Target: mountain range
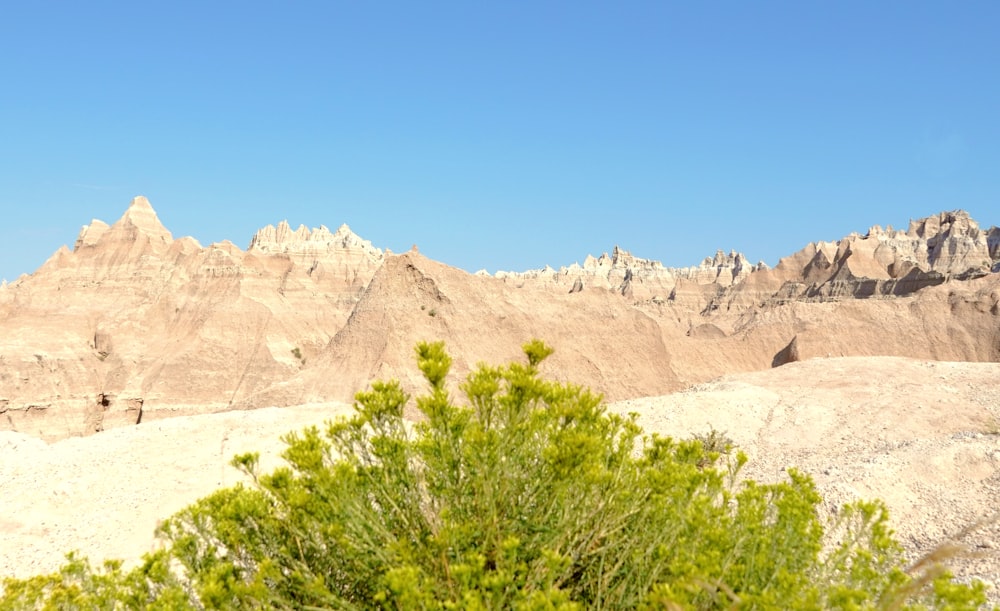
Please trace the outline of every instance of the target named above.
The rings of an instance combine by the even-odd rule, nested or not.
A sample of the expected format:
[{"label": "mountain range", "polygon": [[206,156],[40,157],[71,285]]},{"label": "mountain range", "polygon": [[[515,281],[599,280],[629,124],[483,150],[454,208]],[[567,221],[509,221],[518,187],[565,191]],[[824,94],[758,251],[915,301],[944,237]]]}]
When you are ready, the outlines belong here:
[{"label": "mountain range", "polygon": [[546,369],[555,378],[587,384],[613,401],[666,394],[734,372],[756,371],[815,356],[901,356],[947,361],[1000,361],[1000,228],[984,229],[961,210],[912,221],[906,230],[875,226],[833,242],[813,242],[771,267],[749,263],[742,254],[720,252],[694,267],[670,268],[620,249],[557,269],[471,274],[411,251],[394,255],[355,235],[348,226],[293,229],[285,222],[258,230],[245,250],[228,241],[203,246],[191,237],[173,238],[145,197],[136,197],[115,224],[95,220],[83,227],[72,250],[62,246],[38,270],[0,288],[0,428],[55,440],[171,416],[332,401],[348,402],[374,378],[398,378],[410,392],[420,387],[413,363],[413,346],[420,340],[445,340],[460,376],[478,362],[518,358],[520,344],[536,336],[557,348]]},{"label": "mountain range", "polygon": [[229,241],[203,246],[191,238],[173,238],[146,199],[138,196],[114,224],[95,220],[82,229],[72,249],[60,247],[39,270],[0,287],[0,575],[26,576],[59,568],[64,552],[76,548],[96,562],[117,557],[132,565],[158,544],[153,534],[158,521],[213,490],[242,480],[229,462],[234,453],[258,449],[267,467],[280,465],[280,434],[348,413],[353,395],[377,378],[398,378],[409,393],[425,390],[413,367],[416,341],[444,339],[455,361],[449,388],[479,361],[497,363],[521,357],[520,345],[539,337],[556,349],[542,365],[543,376],[590,386],[605,395],[607,411],[634,414],[645,432],[680,437],[719,431],[749,456],[743,473],[760,481],[781,481],[791,465],[809,472],[823,496],[822,513],[833,518],[843,504],[859,498],[881,498],[890,509],[897,536],[911,559],[930,553],[941,543],[972,551],[951,561],[959,578],[986,580],[992,604],[1000,605],[1000,513],[1000,229],[984,229],[961,210],[912,221],[906,230],[875,226],[833,242],[812,242],[770,268],[721,251],[692,267],[672,269],[617,248],[577,264],[522,272],[468,273],[410,251],[398,254],[377,248],[342,225],[335,231],[277,224],[257,231],[244,251]]}]

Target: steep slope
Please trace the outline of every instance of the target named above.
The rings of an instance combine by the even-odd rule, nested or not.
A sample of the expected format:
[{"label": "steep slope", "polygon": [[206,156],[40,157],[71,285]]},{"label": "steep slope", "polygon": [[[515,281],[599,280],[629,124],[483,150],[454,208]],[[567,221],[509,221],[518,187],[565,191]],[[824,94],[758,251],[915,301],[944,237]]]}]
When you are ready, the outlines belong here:
[{"label": "steep slope", "polygon": [[658,322],[609,291],[585,291],[571,294],[518,288],[492,278],[472,275],[411,252],[388,257],[363,294],[346,325],[333,338],[320,356],[296,378],[250,400],[257,405],[282,404],[330,399],[349,400],[374,378],[399,378],[411,390],[417,382],[412,370],[414,345],[419,341],[444,340],[455,358],[455,371],[464,372],[477,362],[516,359],[524,342],[535,336],[560,347],[551,364],[557,378],[584,380],[611,398],[657,394],[678,388]]},{"label": "steep slope", "polygon": [[34,274],[4,288],[0,295],[0,426],[52,438],[83,434],[181,412],[226,410],[243,396],[276,381],[290,377],[343,326],[360,292],[381,262],[382,253],[343,227],[334,235],[324,228],[279,234],[273,227],[261,230],[246,253],[227,241],[202,248],[193,238],[172,239],[145,198],[138,197],[113,226],[97,220],[82,229],[73,251],[62,248]]},{"label": "steep slope", "polygon": [[494,361],[517,357],[521,343],[537,336],[558,348],[552,371],[562,379],[583,381],[613,400],[662,394],[730,372],[759,370],[815,356],[880,355],[975,361],[1000,361],[1000,228],[984,230],[963,211],[949,212],[912,222],[906,232],[876,227],[835,242],[813,243],[771,268],[750,265],[742,255],[720,253],[691,268],[670,268],[619,249],[568,268],[511,274],[469,274],[411,252],[389,257],[342,225],[338,230],[293,228],[284,222],[258,230],[245,252],[228,241],[203,247],[191,238],[173,239],[145,198],[138,197],[113,226],[96,220],[83,228],[73,250],[61,248],[37,272],[0,289],[0,426],[53,439],[179,414],[333,400],[348,401],[374,378],[399,377],[412,388],[412,350],[416,341],[445,339],[461,372],[480,360]]},{"label": "steep slope", "polygon": [[672,301],[631,304],[613,289],[586,289],[570,293],[469,275],[411,252],[389,258],[373,279],[343,329],[336,334],[324,351],[295,377],[247,400],[246,407],[328,400],[349,401],[373,379],[401,379],[410,390],[419,382],[413,374],[413,345],[422,340],[446,340],[459,372],[466,371],[472,363],[517,357],[521,343],[536,336],[558,348],[550,369],[559,379],[582,380],[612,400],[666,393],[731,372],[759,370],[815,356],[899,356],[958,361],[1000,361],[1000,275],[993,274],[974,280],[950,281],[898,299],[794,300],[731,312],[696,312]]},{"label": "steep slope", "polygon": [[742,253],[731,252],[727,255],[720,250],[712,257],[707,257],[697,266],[678,268],[665,267],[661,262],[635,256],[615,245],[610,256],[606,252],[599,257],[587,256],[582,266],[577,263],[556,270],[550,267],[524,272],[498,272],[495,277],[520,288],[528,287],[569,292],[577,292],[587,289],[602,289],[617,292],[631,302],[652,301],[659,303],[668,300],[691,308],[702,309],[715,297],[719,289],[741,283],[755,271],[768,269],[762,261],[752,266]]},{"label": "steep slope", "polygon": [[965,211],[958,210],[912,221],[907,231],[873,226],[866,235],[852,234],[837,242],[813,242],[799,252],[781,260],[775,268],[757,270],[743,282],[727,287],[709,305],[708,310],[736,310],[796,300],[825,301],[854,298],[893,297],[910,295],[924,288],[941,284],[950,279],[963,280],[981,277],[1000,271],[1000,228],[994,227],[984,231]]}]

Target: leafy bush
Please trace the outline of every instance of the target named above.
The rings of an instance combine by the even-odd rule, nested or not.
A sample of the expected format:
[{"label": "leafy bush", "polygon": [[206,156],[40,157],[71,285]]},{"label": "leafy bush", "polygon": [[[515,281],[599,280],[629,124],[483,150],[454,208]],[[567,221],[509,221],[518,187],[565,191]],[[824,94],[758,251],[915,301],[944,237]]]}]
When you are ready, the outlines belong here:
[{"label": "leafy bush", "polygon": [[747,458],[714,432],[709,441],[643,437],[633,418],[606,413],[601,398],[578,386],[543,380],[537,368],[552,350],[536,340],[524,346],[527,363],[477,367],[460,387],[467,404],[453,402],[444,384],[452,362],[441,343],[417,345],[417,362],[431,390],[415,400],[422,419],[413,425],[402,418],[409,399],[397,382],[375,382],[369,391],[358,393],[354,417],[285,437],[287,467],[259,474],[256,454],[239,455],[233,462],[252,477],[253,485],[219,490],[167,520],[159,532],[168,545],[127,574],[115,562],[98,572],[73,556],[60,573],[21,581],[7,580],[0,609],[51,608],[276,608],[525,609],[934,608],[973,609],[986,601],[982,584],[960,585],[943,572],[908,575],[880,502],[849,505],[828,529],[817,513],[821,499],[809,477],[790,468],[786,483],[763,484],[736,478]]}]

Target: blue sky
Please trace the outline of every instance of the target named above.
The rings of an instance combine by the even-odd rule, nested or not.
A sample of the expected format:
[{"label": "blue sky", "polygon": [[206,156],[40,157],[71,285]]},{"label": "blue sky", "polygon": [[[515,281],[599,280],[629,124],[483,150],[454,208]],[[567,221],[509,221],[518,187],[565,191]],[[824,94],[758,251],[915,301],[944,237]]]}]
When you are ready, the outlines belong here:
[{"label": "blue sky", "polygon": [[988,2],[129,2],[12,2],[0,14],[0,275],[9,280],[34,269],[93,218],[116,221],[136,194],[146,195],[174,237],[192,235],[203,244],[229,239],[244,248],[257,228],[280,221],[333,228],[345,222],[374,245],[401,251],[416,243],[425,255],[471,271],[559,266],[620,246],[672,266],[692,265],[721,248],[771,263],[811,242],[963,207],[985,226],[1000,224],[1000,5]]}]

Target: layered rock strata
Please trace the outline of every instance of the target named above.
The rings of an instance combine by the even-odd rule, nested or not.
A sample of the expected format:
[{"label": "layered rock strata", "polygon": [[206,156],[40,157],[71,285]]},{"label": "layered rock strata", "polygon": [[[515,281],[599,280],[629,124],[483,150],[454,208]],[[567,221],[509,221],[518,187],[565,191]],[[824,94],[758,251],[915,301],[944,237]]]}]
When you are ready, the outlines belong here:
[{"label": "layered rock strata", "polygon": [[613,400],[668,393],[730,372],[758,370],[815,357],[884,355],[960,361],[1000,361],[1000,229],[984,230],[963,211],[948,212],[912,222],[906,231],[878,227],[831,242],[814,242],[770,268],[735,253],[719,253],[689,268],[669,268],[621,249],[557,270],[472,275],[412,252],[391,256],[343,227],[293,230],[286,221],[257,231],[245,252],[227,240],[204,247],[192,238],[174,239],[145,198],[139,197],[112,226],[96,220],[83,228],[72,250],[62,247],[36,272],[0,289],[0,426],[50,439],[86,434],[178,414],[329,401],[349,401],[374,378],[399,378],[412,393],[421,387],[412,365],[414,342],[445,339],[461,374],[479,361],[498,362],[518,357],[521,343],[539,336],[558,350],[546,364],[548,375],[588,385]]},{"label": "layered rock strata", "polygon": [[225,410],[248,394],[294,375],[343,327],[357,299],[383,259],[382,253],[344,227],[332,234],[324,228],[291,232],[267,227],[257,234],[246,253],[228,241],[203,247],[191,238],[172,239],[145,198],[137,197],[113,226],[96,220],[82,229],[73,251],[62,247],[37,271],[0,291],[0,426],[51,438],[87,434],[115,426],[181,413]]}]

